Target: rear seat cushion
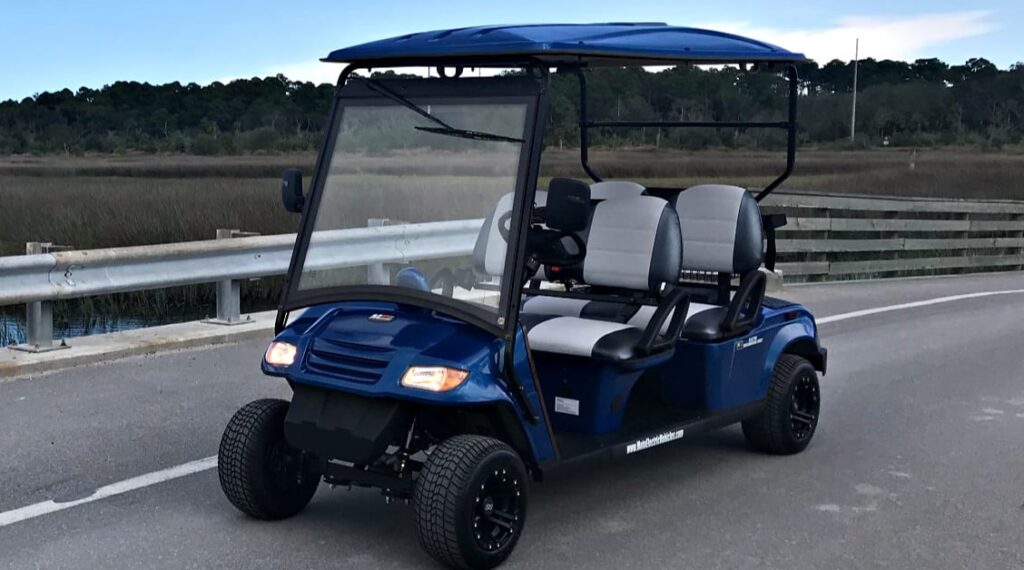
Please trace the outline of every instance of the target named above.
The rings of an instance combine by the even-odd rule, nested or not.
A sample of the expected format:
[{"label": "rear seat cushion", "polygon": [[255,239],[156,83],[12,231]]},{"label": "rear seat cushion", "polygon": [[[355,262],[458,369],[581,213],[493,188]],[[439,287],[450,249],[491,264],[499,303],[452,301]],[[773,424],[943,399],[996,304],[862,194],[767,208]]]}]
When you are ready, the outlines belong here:
[{"label": "rear seat cushion", "polygon": [[[655,313],[656,307],[650,306],[642,306],[628,319],[627,324],[641,329],[645,329]],[[702,313],[720,309],[725,311],[725,307],[695,302],[691,302],[688,309],[686,319],[683,323],[688,323]],[[667,332],[671,319],[673,313],[670,312],[664,324],[659,332],[663,334]]]},{"label": "rear seat cushion", "polygon": [[752,195],[746,190],[736,186],[708,184],[690,187],[676,195],[672,201],[678,215],[684,248],[682,254],[682,270],[710,271],[742,274],[756,269],[761,265],[763,254],[763,233],[758,206]]},{"label": "rear seat cushion", "polygon": [[644,331],[627,324],[575,317],[557,316],[523,315],[523,322],[527,329],[528,340],[531,350],[614,361],[623,361],[632,359],[638,356],[636,347]]}]

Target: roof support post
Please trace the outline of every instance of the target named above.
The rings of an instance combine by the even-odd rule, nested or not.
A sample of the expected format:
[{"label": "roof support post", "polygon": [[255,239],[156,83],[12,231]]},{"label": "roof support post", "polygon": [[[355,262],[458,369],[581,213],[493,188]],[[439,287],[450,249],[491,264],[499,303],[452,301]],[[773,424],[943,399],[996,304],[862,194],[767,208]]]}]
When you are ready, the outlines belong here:
[{"label": "roof support post", "polygon": [[755,196],[755,200],[760,202],[791,175],[794,169],[795,165],[797,138],[798,75],[795,65],[789,65],[786,69],[786,74],[789,84],[788,118],[786,127],[787,131],[787,150],[786,167],[783,173]]},{"label": "roof support post", "polygon": [[585,71],[583,67],[577,67],[576,70],[580,89],[579,112],[580,148],[582,167],[595,183],[603,180],[592,168],[589,163],[589,129],[588,100],[587,81]]}]

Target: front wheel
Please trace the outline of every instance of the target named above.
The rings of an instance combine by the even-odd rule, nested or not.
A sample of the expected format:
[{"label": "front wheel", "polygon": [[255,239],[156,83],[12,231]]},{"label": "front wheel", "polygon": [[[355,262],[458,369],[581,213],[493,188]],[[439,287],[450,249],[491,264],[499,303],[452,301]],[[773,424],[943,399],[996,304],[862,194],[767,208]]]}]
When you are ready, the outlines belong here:
[{"label": "front wheel", "polygon": [[524,526],[527,506],[526,469],[521,459],[508,445],[496,439],[473,435],[460,435],[444,441],[429,454],[415,486],[413,498],[417,532],[421,545],[437,561],[453,568],[483,569],[496,567],[508,557],[518,541]]},{"label": "front wheel", "polygon": [[272,399],[261,399],[249,403],[236,412],[227,425],[220,444],[218,456],[218,472],[220,484],[225,495],[236,508],[257,519],[272,520],[287,518],[298,513],[310,502],[319,484],[320,476],[304,470],[302,454],[287,444],[284,435],[284,421],[289,405],[287,401]]},{"label": "front wheel", "polygon": [[817,374],[810,362],[796,355],[782,354],[774,367],[765,407],[759,415],[742,422],[743,433],[753,449],[773,454],[786,455],[798,453],[806,448],[815,433],[820,411],[820,392]]}]

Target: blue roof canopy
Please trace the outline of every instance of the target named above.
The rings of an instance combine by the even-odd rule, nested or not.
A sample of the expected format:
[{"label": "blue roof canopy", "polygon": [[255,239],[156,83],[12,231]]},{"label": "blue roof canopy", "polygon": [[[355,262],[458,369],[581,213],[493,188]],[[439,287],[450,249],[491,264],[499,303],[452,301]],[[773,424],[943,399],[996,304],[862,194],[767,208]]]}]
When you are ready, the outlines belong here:
[{"label": "blue roof canopy", "polygon": [[748,38],[709,30],[672,26],[662,23],[605,23],[601,24],[544,24],[470,27],[409,34],[362,44],[331,52],[323,61],[356,64],[436,64],[462,61],[483,67],[498,66],[537,60],[554,64],[585,62],[599,64],[695,62],[708,63],[755,62],[800,62],[806,59],[803,54],[791,52],[777,46]]}]

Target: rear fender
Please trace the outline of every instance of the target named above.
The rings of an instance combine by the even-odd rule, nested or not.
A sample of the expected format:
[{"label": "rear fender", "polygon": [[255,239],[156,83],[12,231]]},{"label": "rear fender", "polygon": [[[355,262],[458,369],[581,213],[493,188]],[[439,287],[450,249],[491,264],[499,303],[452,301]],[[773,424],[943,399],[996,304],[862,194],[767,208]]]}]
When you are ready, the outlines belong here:
[{"label": "rear fender", "polygon": [[824,373],[825,365],[824,355],[817,338],[816,328],[812,319],[809,315],[803,314],[781,326],[773,339],[767,354],[762,372],[765,385],[770,381],[775,365],[782,354],[796,354],[808,359],[820,372]]}]

